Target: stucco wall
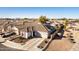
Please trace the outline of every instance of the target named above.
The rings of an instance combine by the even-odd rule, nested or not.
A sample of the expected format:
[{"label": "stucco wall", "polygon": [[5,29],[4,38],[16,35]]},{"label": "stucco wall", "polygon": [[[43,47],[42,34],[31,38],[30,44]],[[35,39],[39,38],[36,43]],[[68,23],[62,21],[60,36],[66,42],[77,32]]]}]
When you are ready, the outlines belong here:
[{"label": "stucco wall", "polygon": [[[47,38],[48,37],[48,33],[47,32],[43,32],[39,31],[37,32],[40,33],[35,35],[39,36],[39,34],[40,34],[42,38]],[[22,32],[19,34],[25,38],[28,38],[28,34],[29,36],[30,34],[26,32]]]},{"label": "stucco wall", "polygon": [[28,37],[28,33],[26,31],[23,36],[23,37],[27,39]]},{"label": "stucco wall", "polygon": [[21,34],[20,35],[25,38],[27,39],[28,35],[28,33],[26,32],[21,32]]},{"label": "stucco wall", "polygon": [[48,36],[48,32],[44,32],[38,31],[41,35],[42,38],[47,38]]}]

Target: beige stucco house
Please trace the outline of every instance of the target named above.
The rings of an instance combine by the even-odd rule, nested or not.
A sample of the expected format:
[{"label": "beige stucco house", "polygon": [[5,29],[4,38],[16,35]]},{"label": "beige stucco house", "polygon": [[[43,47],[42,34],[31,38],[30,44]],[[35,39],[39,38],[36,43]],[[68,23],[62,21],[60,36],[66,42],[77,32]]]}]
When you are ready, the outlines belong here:
[{"label": "beige stucco house", "polygon": [[47,38],[48,36],[48,31],[40,22],[36,21],[32,22],[27,22],[22,25],[23,24],[19,24],[19,26],[17,22],[17,24],[11,23],[10,24],[6,23],[3,28],[2,31],[3,32],[15,32],[17,36],[18,35],[19,35],[25,38],[34,37]]}]

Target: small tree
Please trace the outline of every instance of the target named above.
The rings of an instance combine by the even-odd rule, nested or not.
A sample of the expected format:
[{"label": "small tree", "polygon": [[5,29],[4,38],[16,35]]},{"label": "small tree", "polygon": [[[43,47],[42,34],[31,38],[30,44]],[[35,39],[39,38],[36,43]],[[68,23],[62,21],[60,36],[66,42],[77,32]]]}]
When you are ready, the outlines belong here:
[{"label": "small tree", "polygon": [[41,23],[44,23],[49,20],[45,17],[47,16],[41,16],[40,15],[39,20]]},{"label": "small tree", "polygon": [[63,20],[65,22],[64,25],[64,29],[68,29],[67,28],[69,21],[69,19],[65,18],[60,19]]},{"label": "small tree", "polygon": [[66,18],[64,27],[66,30],[69,22]]}]

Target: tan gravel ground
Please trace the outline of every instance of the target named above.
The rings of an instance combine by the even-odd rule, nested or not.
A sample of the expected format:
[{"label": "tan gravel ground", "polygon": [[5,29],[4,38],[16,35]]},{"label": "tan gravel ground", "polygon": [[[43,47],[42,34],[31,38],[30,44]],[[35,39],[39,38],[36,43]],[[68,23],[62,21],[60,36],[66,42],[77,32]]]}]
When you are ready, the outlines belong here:
[{"label": "tan gravel ground", "polygon": [[58,39],[54,39],[50,44],[47,49],[47,51],[69,51],[72,47],[74,44],[70,42],[71,41],[67,39],[69,38],[65,35],[70,33],[66,32],[65,31],[64,36],[66,36],[66,38]]}]

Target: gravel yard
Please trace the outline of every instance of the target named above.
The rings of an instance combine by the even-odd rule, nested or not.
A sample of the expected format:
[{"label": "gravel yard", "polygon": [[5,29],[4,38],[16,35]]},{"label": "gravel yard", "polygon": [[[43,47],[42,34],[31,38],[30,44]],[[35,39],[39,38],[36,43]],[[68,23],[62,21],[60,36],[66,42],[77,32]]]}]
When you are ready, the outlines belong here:
[{"label": "gravel yard", "polygon": [[64,39],[64,37],[61,39],[54,39],[50,44],[47,49],[47,51],[68,51],[72,48],[74,44],[70,41],[66,35],[67,34],[69,33],[65,32],[64,36],[66,36]]}]

